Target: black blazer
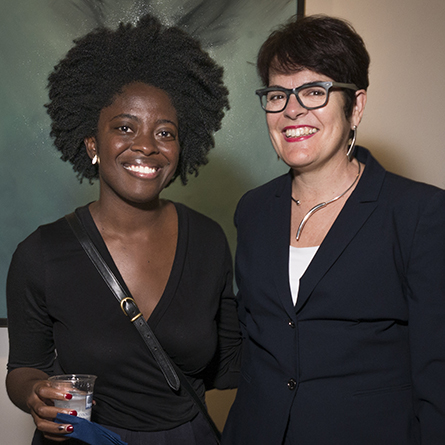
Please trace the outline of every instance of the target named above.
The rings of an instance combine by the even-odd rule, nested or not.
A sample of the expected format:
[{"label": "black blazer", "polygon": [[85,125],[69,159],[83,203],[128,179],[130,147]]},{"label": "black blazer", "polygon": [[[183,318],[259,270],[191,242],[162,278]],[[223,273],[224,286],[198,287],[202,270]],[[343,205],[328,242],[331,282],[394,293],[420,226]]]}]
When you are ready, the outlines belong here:
[{"label": "black blazer", "polygon": [[296,306],[292,304],[288,272],[291,199],[291,174],[284,175],[246,194],[239,203],[235,217],[238,233],[236,264],[240,318],[245,339],[239,388],[224,431],[223,443],[233,445],[280,445],[287,431],[287,444],[318,445],[445,444],[445,191],[386,172],[365,148],[358,147],[357,158],[366,165],[361,179],[336,220],[302,278]]}]

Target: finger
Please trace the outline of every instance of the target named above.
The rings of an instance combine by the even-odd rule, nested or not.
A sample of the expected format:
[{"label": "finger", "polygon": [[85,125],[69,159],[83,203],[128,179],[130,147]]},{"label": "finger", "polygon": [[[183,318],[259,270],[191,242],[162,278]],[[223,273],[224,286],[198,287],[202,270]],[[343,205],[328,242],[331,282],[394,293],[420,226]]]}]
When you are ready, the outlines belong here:
[{"label": "finger", "polygon": [[[74,429],[73,425],[68,423],[66,424],[61,424],[51,421],[57,414],[57,409],[56,412],[49,420],[33,412],[31,414],[38,430],[42,431],[45,434],[50,435],[61,436],[72,433]],[[54,410],[54,408],[51,409]]]},{"label": "finger", "polygon": [[72,394],[60,390],[52,387],[46,382],[42,382],[36,386],[35,391],[41,400],[66,400],[68,401],[72,399]]},{"label": "finger", "polygon": [[62,413],[67,414],[73,416],[77,416],[77,411],[73,409],[67,408],[59,408],[54,406],[50,406],[41,402],[38,404],[34,404],[31,413],[33,415],[36,425],[39,419],[51,421],[56,417],[58,413]]},{"label": "finger", "polygon": [[64,441],[70,438],[69,435],[71,433],[75,430],[74,429],[73,425],[68,424],[60,425],[59,423],[58,428],[58,434],[46,433],[44,433],[44,437],[56,441]]},{"label": "finger", "polygon": [[63,442],[69,439],[69,436],[58,436],[50,434],[43,434],[43,436],[47,439],[49,439],[55,442]]}]

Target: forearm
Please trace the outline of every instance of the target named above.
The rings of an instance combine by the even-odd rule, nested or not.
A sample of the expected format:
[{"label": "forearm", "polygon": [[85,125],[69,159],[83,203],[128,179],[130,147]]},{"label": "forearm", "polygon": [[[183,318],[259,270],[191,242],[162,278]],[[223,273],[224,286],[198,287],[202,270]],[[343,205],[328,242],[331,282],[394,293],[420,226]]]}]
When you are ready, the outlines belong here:
[{"label": "forearm", "polygon": [[10,399],[17,407],[30,414],[31,410],[28,403],[34,392],[33,389],[35,384],[39,381],[48,379],[48,375],[43,371],[33,368],[17,368],[8,373],[6,380],[6,388]]},{"label": "forearm", "polygon": [[237,387],[240,367],[242,341],[237,312],[237,306],[232,286],[233,277],[231,267],[231,257],[229,257],[228,264],[229,263],[225,289],[222,294],[220,308],[220,315],[218,323],[218,368],[214,384],[216,388],[221,389],[233,388]]}]

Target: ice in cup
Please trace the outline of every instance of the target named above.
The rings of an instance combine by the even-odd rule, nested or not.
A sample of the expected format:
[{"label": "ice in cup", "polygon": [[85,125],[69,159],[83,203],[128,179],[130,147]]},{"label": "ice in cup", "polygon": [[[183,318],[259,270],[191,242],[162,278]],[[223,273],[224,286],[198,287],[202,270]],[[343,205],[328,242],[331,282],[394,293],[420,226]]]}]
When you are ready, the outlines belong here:
[{"label": "ice in cup", "polygon": [[89,420],[91,419],[91,413],[93,398],[94,383],[97,377],[93,375],[73,374],[68,375],[58,375],[49,377],[49,380],[52,387],[64,392],[72,395],[71,400],[53,400],[56,407],[69,409],[77,411],[77,417]]}]

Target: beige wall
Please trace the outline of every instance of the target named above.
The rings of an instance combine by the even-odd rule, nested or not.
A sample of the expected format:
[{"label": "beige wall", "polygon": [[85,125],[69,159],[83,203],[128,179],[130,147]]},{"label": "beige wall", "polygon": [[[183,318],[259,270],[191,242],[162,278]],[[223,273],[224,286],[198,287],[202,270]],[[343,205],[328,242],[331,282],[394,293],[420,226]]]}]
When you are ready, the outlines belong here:
[{"label": "beige wall", "polygon": [[34,429],[34,425],[31,416],[21,411],[12,404],[7,396],[5,387],[3,383],[6,375],[6,367],[8,351],[8,340],[6,328],[0,328],[0,445],[30,445]]},{"label": "beige wall", "polygon": [[369,148],[386,168],[408,177],[445,188],[445,149],[444,144],[445,122],[445,90],[444,86],[445,60],[445,0],[306,0],[306,14],[324,13],[349,20],[364,39],[371,57],[370,82],[368,101],[363,121],[359,128],[359,143]]}]

